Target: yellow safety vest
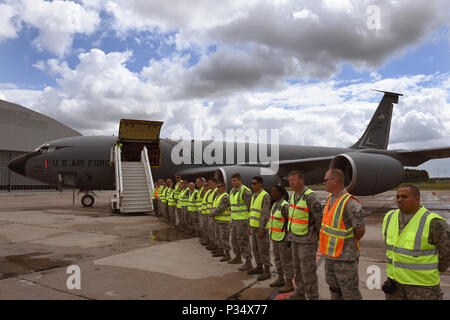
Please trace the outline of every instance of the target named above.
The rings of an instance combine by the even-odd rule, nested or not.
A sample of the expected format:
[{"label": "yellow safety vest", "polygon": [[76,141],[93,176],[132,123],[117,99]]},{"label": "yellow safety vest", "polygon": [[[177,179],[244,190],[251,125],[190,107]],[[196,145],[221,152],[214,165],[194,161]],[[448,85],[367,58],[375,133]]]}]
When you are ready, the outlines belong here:
[{"label": "yellow safety vest", "polygon": [[192,193],[188,196],[188,211],[191,212],[197,211],[197,202],[196,202],[198,190],[194,189]]},{"label": "yellow safety vest", "polygon": [[242,185],[238,190],[234,190],[234,188],[231,190],[230,195],[231,218],[233,220],[245,220],[249,219],[249,211],[243,199],[243,191],[246,190],[250,191],[250,189],[244,185]]},{"label": "yellow safety vest", "polygon": [[197,193],[196,201],[197,207],[197,211],[201,212],[202,210],[202,199],[203,201],[202,195],[201,195],[204,189],[204,187],[203,187],[199,189]]},{"label": "yellow safety vest", "polygon": [[178,200],[177,204],[177,208],[181,209],[183,207],[187,207],[188,203],[188,198],[187,193],[189,189],[190,188],[186,188],[180,191]]},{"label": "yellow safety vest", "polygon": [[166,203],[168,202],[168,196],[172,189],[166,186],[162,192],[161,197],[161,202]]},{"label": "yellow safety vest", "polygon": [[295,235],[300,236],[308,234],[309,214],[309,209],[307,203],[305,199],[307,195],[308,195],[314,192],[310,189],[307,189],[304,194],[299,201],[295,204],[294,200],[295,196],[295,192],[291,195],[289,211],[289,220],[287,229]]},{"label": "yellow safety vest", "polygon": [[216,196],[217,188],[216,188],[210,192],[209,197],[208,195],[207,208],[207,213],[205,214],[210,214],[211,210],[213,206],[213,202]]},{"label": "yellow safety vest", "polygon": [[170,188],[170,190],[167,195],[168,201],[168,206],[175,206],[176,204],[174,197],[174,195],[175,189]]},{"label": "yellow safety vest", "polygon": [[272,240],[277,241],[281,241],[284,239],[285,235],[285,230],[283,230],[283,228],[285,223],[285,219],[282,214],[281,210],[285,205],[289,205],[289,204],[286,200],[282,200],[282,201],[278,209],[275,212],[274,210],[276,203],[273,204],[271,211],[271,216],[269,221],[267,225],[269,227],[270,237]]},{"label": "yellow safety vest", "polygon": [[178,201],[181,190],[180,189],[180,182],[177,182],[174,188],[175,189],[174,198],[177,202]]},{"label": "yellow safety vest", "polygon": [[[230,211],[228,207],[224,212],[219,215],[215,216],[215,220],[222,221],[226,221],[224,222],[230,221]],[[225,192],[218,196],[217,196],[213,202],[213,204],[212,209],[213,209],[217,208],[220,204],[221,201],[224,196],[230,196]]]},{"label": "yellow safety vest", "polygon": [[388,262],[386,271],[389,278],[393,279],[403,284],[425,286],[434,286],[440,284],[440,278],[438,268],[439,257],[437,247],[428,243],[430,224],[431,220],[437,218],[445,221],[442,217],[429,211],[422,206],[399,235],[399,223],[398,219],[399,213],[399,209],[389,211],[385,216],[383,222],[383,237],[387,246],[386,255]]},{"label": "yellow safety vest", "polygon": [[250,212],[250,217],[249,215],[250,222],[250,226],[252,227],[259,228],[260,226],[260,220],[262,211],[262,207],[263,199],[266,194],[268,194],[265,190],[261,190],[261,191],[255,199],[254,193],[252,196]]},{"label": "yellow safety vest", "polygon": [[207,209],[208,207],[208,199],[209,195],[212,191],[210,188],[209,191],[208,189],[203,197],[202,202],[202,214],[206,215],[210,213]]}]

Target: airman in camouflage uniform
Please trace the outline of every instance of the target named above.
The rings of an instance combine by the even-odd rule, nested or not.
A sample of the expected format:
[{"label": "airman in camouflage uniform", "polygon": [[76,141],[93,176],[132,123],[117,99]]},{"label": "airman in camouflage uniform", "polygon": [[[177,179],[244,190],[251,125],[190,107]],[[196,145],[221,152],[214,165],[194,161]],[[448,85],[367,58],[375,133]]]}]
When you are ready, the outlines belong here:
[{"label": "airman in camouflage uniform", "polygon": [[[431,220],[429,230],[428,243],[435,246],[438,251],[439,260],[438,267],[438,272],[445,272],[448,268],[450,264],[450,234],[448,224],[444,219],[435,218]],[[434,286],[412,285],[403,284],[393,279],[395,286],[394,292],[385,294],[386,300],[442,300],[442,294],[439,284]],[[397,203],[400,210],[398,218],[399,234],[403,231],[406,226],[420,209],[420,191],[414,186],[410,185],[400,186],[397,192]]]},{"label": "airman in camouflage uniform", "polygon": [[203,219],[201,200],[206,192],[206,190],[204,187],[205,182],[205,178],[197,178],[196,181],[196,185],[198,189],[197,198],[196,197],[197,207],[197,212],[192,215],[194,215],[193,222],[194,231],[194,236],[198,236],[201,237],[202,233],[202,222],[203,224],[202,217]]},{"label": "airman in camouflage uniform", "polygon": [[[219,249],[213,255],[213,257],[224,256],[221,260],[222,262],[231,260],[230,253],[230,221],[223,221],[215,219],[216,226],[217,232],[216,236],[218,239],[218,245]],[[226,191],[226,185],[222,182],[217,185],[218,191],[218,197],[225,193],[225,194],[220,201],[219,205],[211,210],[211,217],[214,218],[223,215],[227,210],[228,214],[228,218],[229,220],[230,198]]]},{"label": "airman in camouflage uniform", "polygon": [[[271,188],[271,196],[274,202],[271,211],[271,218],[269,222],[269,231],[273,249],[275,266],[278,276],[275,282],[270,284],[271,287],[281,287],[278,292],[281,293],[289,292],[294,290],[293,281],[294,275],[292,257],[291,243],[288,239],[286,232],[289,218],[289,204],[284,200],[288,199],[288,194],[282,185],[276,185]],[[280,210],[281,216],[280,217],[275,215]],[[280,221],[282,216],[285,221]]]},{"label": "airman in camouflage uniform", "polygon": [[[361,204],[352,197],[346,204],[343,211],[343,222],[346,229],[353,228],[354,237],[344,239],[344,242],[341,254],[337,257],[330,257],[325,255],[325,278],[326,282],[329,286],[330,294],[332,300],[361,300],[362,296],[359,289],[359,282],[358,267],[360,254],[357,242],[362,238],[365,232],[365,226],[364,213]],[[348,192],[344,188],[344,181],[345,177],[342,171],[338,169],[332,169],[326,172],[324,182],[326,190],[331,193],[329,200],[329,209],[343,195]]]},{"label": "airman in camouflage uniform", "polygon": [[[269,279],[271,277],[270,270],[270,242],[266,225],[270,218],[271,202],[271,197],[267,192],[262,199],[262,204],[261,213],[259,221],[259,227],[250,226],[250,233],[253,255],[257,265],[254,269],[248,271],[247,274],[260,274],[257,278],[258,281]],[[254,192],[251,199],[256,199],[263,190],[263,181],[262,177],[258,176],[252,179],[251,185]]]},{"label": "airman in camouflage uniform", "polygon": [[289,184],[294,191],[293,204],[291,195],[290,199],[290,206],[296,205],[301,199],[305,199],[308,209],[308,230],[306,235],[297,235],[293,233],[292,228],[288,230],[288,239],[291,243],[296,287],[296,291],[287,299],[298,300],[303,300],[307,298],[311,300],[316,300],[319,298],[318,287],[317,266],[316,261],[317,247],[322,219],[322,207],[316,192],[305,194],[309,188],[304,185],[304,181],[303,174],[299,171],[293,171],[289,173]]},{"label": "airman in camouflage uniform", "polygon": [[[242,177],[237,173],[232,175],[231,180],[233,187],[230,191],[230,197],[237,197],[237,204],[232,205],[231,210],[231,223],[230,227],[232,248],[236,257],[227,263],[232,264],[238,264],[242,262],[241,256],[245,258],[246,262],[238,269],[241,271],[247,271],[252,269],[253,267],[251,262],[252,256],[249,234],[249,213],[252,194],[250,190],[242,184]],[[248,212],[240,213],[242,212],[233,213],[233,209],[236,210],[236,207],[239,211],[241,207],[245,207]],[[241,197],[246,206],[241,206]]]},{"label": "airman in camouflage uniform", "polygon": [[[213,252],[218,251],[219,247],[219,242],[217,238],[216,231],[216,224],[215,220],[210,214],[207,215],[208,227],[208,236],[210,244],[210,245],[206,247],[207,249],[212,251]],[[208,180],[208,184],[211,190],[212,190],[210,194],[208,198],[212,199],[211,202],[213,202],[218,195],[217,189],[216,188],[217,182],[215,178],[211,178]],[[213,203],[209,204],[208,203],[208,208],[213,205],[211,204]],[[211,196],[212,198],[209,197]]]}]

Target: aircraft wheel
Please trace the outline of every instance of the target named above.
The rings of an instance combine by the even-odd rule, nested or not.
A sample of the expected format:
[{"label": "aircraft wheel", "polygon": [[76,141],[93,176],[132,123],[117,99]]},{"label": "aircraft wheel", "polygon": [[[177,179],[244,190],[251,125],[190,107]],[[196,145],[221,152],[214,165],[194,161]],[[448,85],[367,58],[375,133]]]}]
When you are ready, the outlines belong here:
[{"label": "aircraft wheel", "polygon": [[91,207],[94,203],[94,197],[91,195],[87,194],[85,195],[81,198],[81,202],[84,207]]}]

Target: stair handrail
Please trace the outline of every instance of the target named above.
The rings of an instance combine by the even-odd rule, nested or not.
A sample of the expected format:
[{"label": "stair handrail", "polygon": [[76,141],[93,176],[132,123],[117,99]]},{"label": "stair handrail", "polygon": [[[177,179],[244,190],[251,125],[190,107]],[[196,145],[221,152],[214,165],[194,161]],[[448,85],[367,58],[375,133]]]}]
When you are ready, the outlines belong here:
[{"label": "stair handrail", "polygon": [[115,170],[116,188],[116,192],[118,192],[120,196],[123,192],[123,179],[121,163],[121,151],[119,146],[115,144],[114,151],[114,156]]},{"label": "stair handrail", "polygon": [[[149,196],[152,196],[153,191],[154,187],[153,180],[150,163],[148,156],[148,152],[146,147],[144,146],[143,150],[141,152],[141,161],[144,167],[147,183],[149,194]],[[152,201],[150,201],[150,204],[153,205]]]}]

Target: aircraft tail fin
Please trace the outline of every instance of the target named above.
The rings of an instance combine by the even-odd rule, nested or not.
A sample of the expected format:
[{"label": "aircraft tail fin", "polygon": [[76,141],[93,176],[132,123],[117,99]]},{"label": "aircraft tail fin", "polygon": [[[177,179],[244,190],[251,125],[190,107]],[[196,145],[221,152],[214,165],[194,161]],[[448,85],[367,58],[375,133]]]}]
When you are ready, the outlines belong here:
[{"label": "aircraft tail fin", "polygon": [[382,149],[386,150],[388,146],[389,140],[391,122],[392,116],[393,104],[397,104],[399,96],[403,96],[403,94],[377,90],[374,91],[384,92],[384,95],[381,101],[364,133],[358,141],[349,148],[355,149],[365,149],[369,148],[376,149]]}]

